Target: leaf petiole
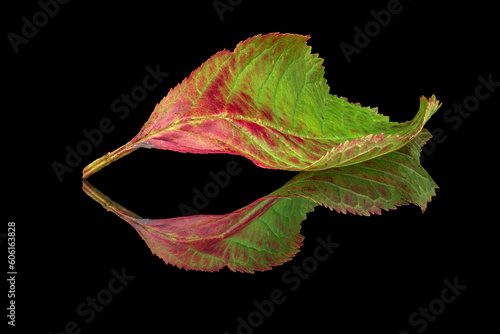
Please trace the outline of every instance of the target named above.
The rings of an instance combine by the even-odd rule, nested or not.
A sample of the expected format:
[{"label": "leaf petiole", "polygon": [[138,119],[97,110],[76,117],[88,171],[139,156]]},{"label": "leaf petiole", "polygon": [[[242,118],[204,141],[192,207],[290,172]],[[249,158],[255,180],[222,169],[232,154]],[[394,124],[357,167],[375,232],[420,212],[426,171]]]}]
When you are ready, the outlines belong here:
[{"label": "leaf petiole", "polygon": [[84,168],[83,173],[83,179],[85,179],[111,163],[131,153],[139,148],[139,146],[127,146],[130,144],[126,144],[115,150],[111,152],[106,153],[105,155],[98,159],[94,161]]},{"label": "leaf petiole", "polygon": [[141,217],[129,210],[115,202],[94,187],[87,181],[82,181],[82,190],[89,196],[107,210],[113,212],[121,218],[129,222],[135,219],[142,219]]}]

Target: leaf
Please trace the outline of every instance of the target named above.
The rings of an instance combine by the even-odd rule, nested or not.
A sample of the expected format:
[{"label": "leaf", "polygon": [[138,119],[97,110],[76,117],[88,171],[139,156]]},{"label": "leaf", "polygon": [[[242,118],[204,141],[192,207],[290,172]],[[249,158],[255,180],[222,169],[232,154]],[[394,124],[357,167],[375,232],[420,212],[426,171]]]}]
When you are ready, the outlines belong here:
[{"label": "leaf", "polygon": [[304,198],[292,201],[279,197],[262,198],[241,209],[226,215],[201,215],[163,219],[144,219],[129,211],[114,202],[84,181],[83,189],[87,194],[100,203],[109,211],[113,212],[132,225],[153,252],[167,263],[181,268],[208,271],[218,271],[226,265],[233,271],[251,272],[267,270],[290,259],[302,244],[303,238],[300,234],[300,223],[306,218],[305,213],[313,210],[314,203]]},{"label": "leaf", "polygon": [[132,225],[145,241],[150,249],[167,263],[182,268],[209,271],[215,271],[227,266],[234,271],[250,272],[266,270],[289,260],[298,252],[304,238],[300,233],[301,223],[306,217],[306,213],[312,211],[315,205],[320,204],[343,213],[349,212],[363,215],[380,214],[382,209],[387,210],[403,204],[413,203],[425,210],[427,203],[435,193],[436,184],[419,163],[420,147],[431,137],[428,131],[424,130],[405,146],[398,150],[385,155],[356,165],[312,172],[300,172],[282,187],[267,196],[261,198],[241,209],[225,215],[201,215],[163,219],[144,219],[117,204],[91,186],[87,181],[82,182],[84,191],[108,210],[113,212]]},{"label": "leaf", "polygon": [[137,135],[128,143],[88,165],[83,172],[84,179],[110,163],[142,147],[194,153],[227,153],[245,156],[259,167],[301,171],[310,171],[350,165],[382,155],[402,147],[420,132],[424,124],[440,105],[434,95],[429,99],[421,96],[419,109],[413,120],[404,123],[390,122],[388,117],[378,114],[377,108],[370,108],[351,103],[344,98],[329,94],[329,88],[324,77],[323,60],[316,54],[311,54],[311,48],[306,43],[308,36],[272,33],[263,36],[258,35],[238,44],[233,52],[225,50],[218,52],[203,64],[181,83],[169,91],[167,95],[155,108],[149,119]]}]

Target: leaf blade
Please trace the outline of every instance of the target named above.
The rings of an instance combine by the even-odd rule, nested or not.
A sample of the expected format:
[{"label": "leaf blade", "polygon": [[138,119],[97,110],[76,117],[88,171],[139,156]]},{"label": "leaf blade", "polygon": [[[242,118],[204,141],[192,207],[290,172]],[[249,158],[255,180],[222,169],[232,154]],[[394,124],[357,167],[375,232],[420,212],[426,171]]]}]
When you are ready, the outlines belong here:
[{"label": "leaf blade", "polygon": [[[324,75],[323,60],[311,52],[311,47],[306,44],[308,36],[272,33],[263,36],[258,35],[238,44],[233,52],[225,50],[218,52],[169,92],[155,108],[149,119],[135,138],[116,151],[129,153],[138,147],[172,150],[185,153],[224,153],[241,155],[251,159],[258,167],[291,170],[320,170],[352,164],[382,155],[402,147],[414,137],[440,105],[434,96],[429,99],[422,97],[419,111],[412,121],[402,123],[390,122],[388,117],[379,114],[376,108],[362,107],[358,104],[349,103],[346,99],[330,94]],[[120,157],[111,153],[90,165],[84,171],[84,178]]]}]

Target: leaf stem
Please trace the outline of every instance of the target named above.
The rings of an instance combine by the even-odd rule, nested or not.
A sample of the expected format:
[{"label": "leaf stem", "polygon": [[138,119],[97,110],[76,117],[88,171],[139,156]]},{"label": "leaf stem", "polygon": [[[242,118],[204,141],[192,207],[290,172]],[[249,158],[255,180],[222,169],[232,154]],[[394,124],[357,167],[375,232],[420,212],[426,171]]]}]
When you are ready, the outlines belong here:
[{"label": "leaf stem", "polygon": [[108,197],[94,187],[87,181],[82,181],[82,188],[84,192],[94,200],[103,206],[107,211],[111,211],[117,215],[121,218],[129,222],[135,219],[143,219],[136,214],[113,201]]},{"label": "leaf stem", "polygon": [[126,144],[117,149],[112,152],[109,152],[100,158],[94,161],[88,165],[83,169],[83,174],[82,178],[85,179],[111,163],[131,153],[139,148],[139,146],[133,146],[129,144]]}]

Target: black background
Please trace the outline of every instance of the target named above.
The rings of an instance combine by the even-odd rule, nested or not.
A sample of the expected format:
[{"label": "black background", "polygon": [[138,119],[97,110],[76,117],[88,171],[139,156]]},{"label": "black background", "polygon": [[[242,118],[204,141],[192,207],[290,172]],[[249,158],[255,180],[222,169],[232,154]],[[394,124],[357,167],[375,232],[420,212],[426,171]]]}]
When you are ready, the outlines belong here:
[{"label": "black background", "polygon": [[[211,2],[90,2],[74,1],[60,6],[59,11],[16,55],[6,36],[10,32],[20,34],[23,15],[30,19],[40,8],[36,1],[21,2],[3,11],[5,67],[2,174],[7,185],[4,189],[2,233],[6,231],[8,221],[16,221],[17,276],[16,289],[16,330],[31,329],[39,333],[61,333],[68,322],[75,321],[82,333],[129,332],[153,333],[174,332],[237,333],[237,317],[245,318],[256,308],[251,302],[266,300],[273,289],[283,290],[286,300],[253,332],[258,333],[297,333],[302,332],[354,333],[373,332],[393,333],[420,328],[409,326],[408,317],[440,296],[446,278],[468,288],[425,329],[424,333],[453,333],[465,329],[483,333],[496,312],[487,304],[495,287],[490,270],[499,265],[493,258],[496,189],[494,136],[499,103],[500,87],[454,130],[442,113],[474,93],[480,76],[500,81],[496,7],[490,2],[454,2],[448,6],[429,1],[401,1],[403,9],[348,64],[339,46],[341,42],[353,44],[355,26],[362,28],[374,18],[369,13],[387,8],[388,1],[330,3],[310,0],[306,2],[244,0],[225,14],[222,22]],[[161,98],[213,54],[223,49],[233,50],[237,43],[259,33],[282,32],[310,35],[311,50],[325,59],[326,76],[332,92],[367,106],[379,106],[379,111],[397,122],[411,119],[418,108],[418,97],[435,94],[443,103],[442,109],[425,125],[429,129],[441,128],[448,139],[436,145],[423,164],[440,188],[424,214],[417,206],[404,206],[377,216],[365,217],[340,214],[318,206],[303,223],[304,245],[294,259],[269,271],[252,274],[232,272],[227,268],[215,273],[188,271],[167,264],[152,254],[133,228],[89,198],[81,189],[81,170],[95,159],[127,142],[137,133]],[[88,181],[112,199],[143,217],[166,218],[179,216],[179,203],[191,204],[193,187],[203,187],[209,180],[209,171],[222,171],[228,161],[235,159],[243,169],[201,213],[220,214],[231,212],[278,188],[296,173],[260,169],[244,158],[227,155],[198,155],[142,149],[94,174]],[[50,165],[55,161],[64,163],[67,145],[74,148],[83,139],[82,130],[96,129],[103,118],[110,118],[116,128],[60,182]],[[147,67],[157,66],[170,75],[121,121],[110,108],[111,102],[141,83]],[[281,276],[312,253],[317,245],[316,237],[328,238],[342,245],[292,292]],[[88,324],[76,311],[78,305],[107,286],[115,269],[136,277]]]}]

